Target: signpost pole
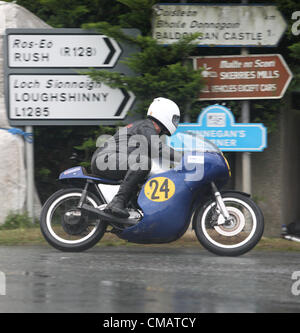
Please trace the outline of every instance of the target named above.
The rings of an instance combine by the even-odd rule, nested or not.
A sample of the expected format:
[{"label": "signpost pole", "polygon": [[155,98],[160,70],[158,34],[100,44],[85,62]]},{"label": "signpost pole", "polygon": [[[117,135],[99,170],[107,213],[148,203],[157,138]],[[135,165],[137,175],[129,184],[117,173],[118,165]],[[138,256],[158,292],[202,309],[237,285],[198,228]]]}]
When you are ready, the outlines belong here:
[{"label": "signpost pole", "polygon": [[[247,193],[251,194],[251,157],[250,152],[243,152],[242,155],[242,190]],[[250,123],[250,104],[249,100],[244,100],[246,101],[242,101],[242,123]]]},{"label": "signpost pole", "polygon": [[[243,152],[242,155],[242,190],[247,193],[251,194],[251,157],[250,152]],[[241,110],[242,114],[241,119],[242,119],[242,123],[250,123],[250,101],[248,100],[244,100],[242,101]],[[241,55],[248,55],[249,53],[247,48],[242,48],[241,51]],[[248,0],[242,0],[243,5],[244,4],[248,4]]]},{"label": "signpost pole", "polygon": [[[27,195],[26,206],[29,217],[33,219],[34,221],[34,145],[34,141],[30,142],[29,142],[25,140],[25,155],[26,161],[27,183]],[[25,126],[25,132],[29,133],[33,133],[33,127],[31,126]]]},{"label": "signpost pole", "polygon": [[[190,123],[190,110],[191,104],[189,103],[187,103],[186,107],[185,105],[184,116],[184,122],[188,123],[189,121]],[[186,3],[186,0],[180,0],[180,3]]]}]

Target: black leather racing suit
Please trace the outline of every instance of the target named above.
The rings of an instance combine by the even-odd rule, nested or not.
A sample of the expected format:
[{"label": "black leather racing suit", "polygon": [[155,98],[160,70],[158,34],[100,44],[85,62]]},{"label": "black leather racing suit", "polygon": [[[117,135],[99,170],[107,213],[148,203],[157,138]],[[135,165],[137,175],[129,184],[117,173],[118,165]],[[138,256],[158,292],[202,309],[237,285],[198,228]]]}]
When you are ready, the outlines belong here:
[{"label": "black leather racing suit", "polygon": [[119,180],[124,179],[125,176],[128,170],[142,170],[145,177],[151,169],[151,159],[160,157],[164,154],[169,155],[172,162],[179,154],[161,141],[153,123],[151,119],[148,119],[137,121],[122,128],[117,131],[116,134],[105,142],[104,147],[99,147],[92,156],[91,167],[93,173],[101,177],[110,179]]}]

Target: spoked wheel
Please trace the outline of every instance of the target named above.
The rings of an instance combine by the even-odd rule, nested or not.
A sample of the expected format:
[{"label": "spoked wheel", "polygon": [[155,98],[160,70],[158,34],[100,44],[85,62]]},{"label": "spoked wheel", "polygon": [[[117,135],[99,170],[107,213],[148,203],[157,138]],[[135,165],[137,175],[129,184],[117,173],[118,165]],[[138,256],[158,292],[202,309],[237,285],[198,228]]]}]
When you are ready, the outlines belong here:
[{"label": "spoked wheel", "polygon": [[[55,193],[47,200],[42,209],[40,221],[41,232],[50,245],[62,251],[77,252],[87,250],[93,246],[103,237],[107,224],[96,217],[88,214],[78,209],[77,208],[82,192],[82,189],[64,189]],[[89,192],[86,198],[86,204],[96,207],[102,204],[98,198]]]},{"label": "spoked wheel", "polygon": [[239,193],[232,192],[223,195],[223,201],[231,218],[228,222],[224,222],[224,219],[217,208],[216,202],[211,201],[200,210],[196,218],[195,231],[199,242],[208,250],[216,254],[226,256],[235,256],[243,254],[251,250],[258,242],[262,236],[264,228],[264,222],[263,215],[258,206],[248,197]]}]

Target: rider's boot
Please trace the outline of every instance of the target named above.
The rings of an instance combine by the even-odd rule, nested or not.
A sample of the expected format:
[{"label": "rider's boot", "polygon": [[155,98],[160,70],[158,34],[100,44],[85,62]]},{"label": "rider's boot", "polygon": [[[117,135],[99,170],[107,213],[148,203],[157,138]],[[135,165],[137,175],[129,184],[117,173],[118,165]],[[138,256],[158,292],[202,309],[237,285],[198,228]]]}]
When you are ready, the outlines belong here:
[{"label": "rider's boot", "polygon": [[143,183],[144,180],[149,171],[147,170],[135,170],[137,171],[128,170],[128,171],[120,187],[118,193],[114,197],[110,203],[106,206],[105,211],[112,214],[122,218],[128,218],[129,214],[126,208],[129,201],[132,196],[137,192],[139,184]]}]

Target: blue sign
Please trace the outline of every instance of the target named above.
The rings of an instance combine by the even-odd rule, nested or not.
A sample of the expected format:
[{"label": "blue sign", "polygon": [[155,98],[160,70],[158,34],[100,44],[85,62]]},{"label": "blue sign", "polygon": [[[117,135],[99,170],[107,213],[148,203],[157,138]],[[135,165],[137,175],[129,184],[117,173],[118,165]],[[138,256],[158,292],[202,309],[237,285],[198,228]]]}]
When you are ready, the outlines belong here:
[{"label": "blue sign", "polygon": [[211,141],[223,151],[250,151],[254,152],[263,151],[263,149],[267,147],[267,131],[263,124],[259,123],[236,123],[232,112],[226,107],[217,104],[205,108],[200,114],[196,123],[183,123],[179,125],[176,131],[169,139],[168,144],[175,149],[183,150],[188,148],[186,142],[182,143],[183,133],[202,136]]}]

